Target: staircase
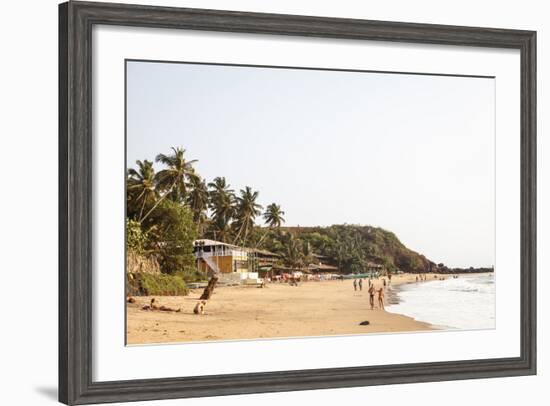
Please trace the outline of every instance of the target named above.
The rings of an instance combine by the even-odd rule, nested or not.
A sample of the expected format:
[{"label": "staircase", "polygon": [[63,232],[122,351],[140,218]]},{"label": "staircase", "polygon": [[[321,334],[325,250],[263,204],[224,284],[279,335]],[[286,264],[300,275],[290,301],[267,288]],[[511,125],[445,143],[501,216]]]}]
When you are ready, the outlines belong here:
[{"label": "staircase", "polygon": [[208,266],[214,273],[216,275],[220,274],[220,270],[218,266],[214,260],[213,261],[212,257],[206,256],[202,256],[201,258]]}]

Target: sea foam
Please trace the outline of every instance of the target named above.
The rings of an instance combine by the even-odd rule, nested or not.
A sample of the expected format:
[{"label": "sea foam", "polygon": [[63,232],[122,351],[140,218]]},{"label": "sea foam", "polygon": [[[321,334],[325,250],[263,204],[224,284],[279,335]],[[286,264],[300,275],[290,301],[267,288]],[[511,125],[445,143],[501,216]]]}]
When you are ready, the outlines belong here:
[{"label": "sea foam", "polygon": [[494,274],[484,274],[480,275],[462,275],[456,279],[450,274],[445,280],[437,280],[407,284],[395,288],[399,302],[386,307],[388,312],[403,314],[420,321],[426,322],[443,329],[490,329],[495,327],[495,287]]}]

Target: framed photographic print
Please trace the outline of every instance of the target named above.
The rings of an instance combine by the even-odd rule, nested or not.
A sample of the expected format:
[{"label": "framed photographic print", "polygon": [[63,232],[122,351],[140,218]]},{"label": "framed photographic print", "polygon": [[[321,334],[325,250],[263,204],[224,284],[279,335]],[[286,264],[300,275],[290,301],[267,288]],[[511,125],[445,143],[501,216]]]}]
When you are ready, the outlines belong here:
[{"label": "framed photographic print", "polygon": [[239,394],[536,374],[536,81],[535,32],[513,30],[83,2],[70,2],[59,5],[59,79],[60,248],[59,401],[77,404]]}]

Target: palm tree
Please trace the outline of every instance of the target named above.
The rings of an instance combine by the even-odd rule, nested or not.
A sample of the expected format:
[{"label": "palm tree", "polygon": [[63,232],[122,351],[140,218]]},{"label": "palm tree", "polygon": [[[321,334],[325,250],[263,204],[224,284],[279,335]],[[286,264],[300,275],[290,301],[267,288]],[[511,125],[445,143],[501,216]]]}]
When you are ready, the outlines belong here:
[{"label": "palm tree", "polygon": [[208,205],[209,199],[207,187],[205,181],[198,176],[192,176],[190,179],[188,195],[187,196],[187,202],[193,214],[193,220],[197,225],[199,233],[202,237],[204,231],[204,227],[207,219],[206,212]]},{"label": "palm tree", "polygon": [[273,203],[266,207],[266,209],[263,215],[265,222],[268,226],[268,228],[262,236],[256,245],[256,247],[260,246],[260,245],[271,229],[278,228],[286,221],[283,216],[286,212],[282,211],[280,205]]},{"label": "palm tree", "polygon": [[176,148],[172,147],[172,155],[158,154],[155,161],[167,165],[167,168],[160,171],[157,175],[158,186],[169,194],[171,199],[177,202],[183,202],[185,198],[188,184],[187,181],[196,175],[192,165],[198,161],[196,160],[187,161],[185,157],[185,149],[178,147]]},{"label": "palm tree", "polygon": [[281,206],[274,203],[268,205],[263,215],[266,224],[271,228],[279,228],[285,221],[284,217],[285,212],[281,210]]},{"label": "palm tree", "polygon": [[154,204],[158,197],[155,181],[155,173],[152,162],[147,160],[142,161],[136,160],[137,170],[132,168],[128,169],[127,187],[129,203],[133,201],[139,209],[138,221],[141,222],[144,210],[146,206],[150,206]]},{"label": "palm tree", "polygon": [[236,224],[238,232],[235,238],[234,244],[242,234],[241,241],[244,244],[250,231],[252,230],[256,216],[260,215],[262,207],[260,204],[256,203],[259,193],[258,191],[252,191],[251,187],[246,186],[244,190],[240,190],[240,196],[235,199],[237,199],[236,216]]},{"label": "palm tree", "polygon": [[158,172],[155,178],[158,189],[164,192],[162,196],[140,221],[144,221],[158,205],[163,200],[168,196],[173,200],[177,202],[183,202],[187,189],[187,184],[189,179],[196,176],[193,165],[197,160],[188,161],[185,157],[185,149],[172,147],[173,154],[169,155],[161,154],[157,155],[156,161],[168,167]]},{"label": "palm tree", "polygon": [[283,240],[283,260],[286,265],[293,268],[297,268],[302,266],[303,262],[303,257],[304,255],[299,242],[292,233],[288,233]]},{"label": "palm tree", "polygon": [[230,224],[235,212],[235,197],[234,192],[227,183],[225,177],[216,177],[212,182],[208,183],[210,199],[210,208],[212,211],[212,223],[216,238],[224,242],[225,242],[230,232]]},{"label": "palm tree", "polygon": [[302,243],[302,263],[306,268],[313,260],[313,252],[310,244],[307,240]]}]

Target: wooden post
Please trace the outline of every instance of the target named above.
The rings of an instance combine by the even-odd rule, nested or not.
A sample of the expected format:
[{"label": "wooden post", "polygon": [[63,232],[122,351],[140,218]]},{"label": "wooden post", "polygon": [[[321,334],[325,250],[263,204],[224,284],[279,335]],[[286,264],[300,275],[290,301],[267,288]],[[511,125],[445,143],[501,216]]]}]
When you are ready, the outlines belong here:
[{"label": "wooden post", "polygon": [[211,296],[216,284],[218,280],[218,276],[212,276],[204,290],[199,300],[209,300]]}]

